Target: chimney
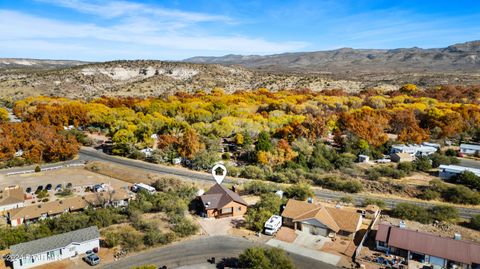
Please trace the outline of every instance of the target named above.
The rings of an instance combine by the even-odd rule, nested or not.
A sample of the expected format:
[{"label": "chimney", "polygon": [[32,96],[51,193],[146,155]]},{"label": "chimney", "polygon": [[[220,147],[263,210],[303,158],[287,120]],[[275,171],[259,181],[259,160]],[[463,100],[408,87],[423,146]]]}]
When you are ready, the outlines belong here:
[{"label": "chimney", "polygon": [[237,192],[237,188],[236,185],[232,185],[231,190],[236,193]]}]

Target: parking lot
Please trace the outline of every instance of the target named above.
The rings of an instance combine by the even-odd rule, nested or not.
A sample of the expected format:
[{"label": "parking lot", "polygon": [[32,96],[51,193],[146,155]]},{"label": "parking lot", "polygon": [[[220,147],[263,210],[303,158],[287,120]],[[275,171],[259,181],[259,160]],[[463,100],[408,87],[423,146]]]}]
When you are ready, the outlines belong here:
[{"label": "parking lot", "polygon": [[96,184],[105,183],[110,185],[114,188],[119,188],[131,185],[131,184],[106,176],[85,170],[83,167],[72,167],[68,168],[64,168],[56,170],[35,173],[23,174],[8,176],[4,174],[0,174],[0,189],[10,186],[17,185],[26,189],[30,187],[34,192],[39,185],[44,187],[48,184],[52,184],[52,190],[59,184],[65,186],[70,183],[71,183],[73,187],[80,186],[88,186]]}]

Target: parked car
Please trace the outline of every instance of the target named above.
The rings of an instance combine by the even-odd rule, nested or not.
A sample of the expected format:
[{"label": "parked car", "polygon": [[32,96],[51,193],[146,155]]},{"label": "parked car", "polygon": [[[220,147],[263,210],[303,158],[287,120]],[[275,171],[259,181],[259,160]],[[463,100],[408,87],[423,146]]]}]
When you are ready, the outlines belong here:
[{"label": "parked car", "polygon": [[26,193],[31,193],[32,192],[32,188],[31,187],[27,187],[26,189]]},{"label": "parked car", "polygon": [[44,189],[42,185],[41,185],[37,187],[36,192],[39,192],[43,190]]},{"label": "parked car", "polygon": [[52,188],[52,184],[48,184],[45,186],[45,190],[50,191]]},{"label": "parked car", "polygon": [[55,188],[55,191],[60,191],[62,188],[62,184],[58,184]]},{"label": "parked car", "polygon": [[66,188],[72,188],[73,186],[73,184],[71,183],[67,183]]},{"label": "parked car", "polygon": [[83,257],[83,260],[87,263],[92,266],[98,265],[100,262],[100,257],[99,259],[98,255],[91,253],[93,254],[86,255],[88,256]]}]

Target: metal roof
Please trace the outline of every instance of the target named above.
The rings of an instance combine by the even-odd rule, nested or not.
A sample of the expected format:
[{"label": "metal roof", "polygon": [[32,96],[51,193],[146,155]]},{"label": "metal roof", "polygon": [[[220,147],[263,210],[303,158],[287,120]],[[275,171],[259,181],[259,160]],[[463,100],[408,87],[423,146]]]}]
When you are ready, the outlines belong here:
[{"label": "metal roof", "polygon": [[476,169],[474,168],[461,166],[455,165],[440,165],[439,168],[441,170],[452,173],[463,173],[464,171],[468,171],[473,173],[478,176],[480,176],[480,169]]},{"label": "metal roof", "polygon": [[100,235],[98,228],[96,226],[92,226],[87,228],[77,230],[65,233],[44,238],[11,246],[10,248],[12,257],[19,257],[38,254],[57,249],[63,248],[73,243],[80,243],[90,241],[95,239],[99,239]]},{"label": "metal roof", "polygon": [[469,149],[476,150],[480,151],[480,145],[470,144],[462,144],[461,143],[460,148],[464,148]]},{"label": "metal roof", "polygon": [[475,243],[463,240],[456,240],[452,238],[441,237],[433,234],[413,230],[405,229],[390,225],[385,223],[381,223],[378,228],[375,240],[385,242],[389,246],[438,257],[467,264],[475,263],[480,264],[480,245]]}]

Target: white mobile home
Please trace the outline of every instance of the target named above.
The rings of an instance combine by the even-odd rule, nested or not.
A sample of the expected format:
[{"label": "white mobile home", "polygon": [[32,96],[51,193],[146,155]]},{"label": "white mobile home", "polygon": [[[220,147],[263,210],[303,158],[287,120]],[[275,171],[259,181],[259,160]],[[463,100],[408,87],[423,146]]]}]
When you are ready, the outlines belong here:
[{"label": "white mobile home", "polygon": [[439,177],[443,179],[450,179],[455,176],[459,175],[466,171],[468,171],[474,173],[475,175],[480,177],[480,169],[478,169],[454,165],[440,165],[439,168]]},{"label": "white mobile home", "polygon": [[149,185],[142,183],[137,183],[132,186],[132,191],[137,192],[142,190],[147,192],[151,194],[155,193],[156,191],[157,190],[153,187]]},{"label": "white mobile home", "polygon": [[477,152],[480,153],[480,145],[470,144],[461,144],[460,147],[460,153],[468,155],[473,155],[477,153]]},{"label": "white mobile home", "polygon": [[100,235],[96,226],[91,226],[91,227],[48,237],[32,241],[11,246],[10,248],[11,252],[7,259],[7,263],[10,263],[13,269],[18,269],[29,268],[57,261],[74,257],[85,253],[94,249],[99,249],[99,239]]}]

